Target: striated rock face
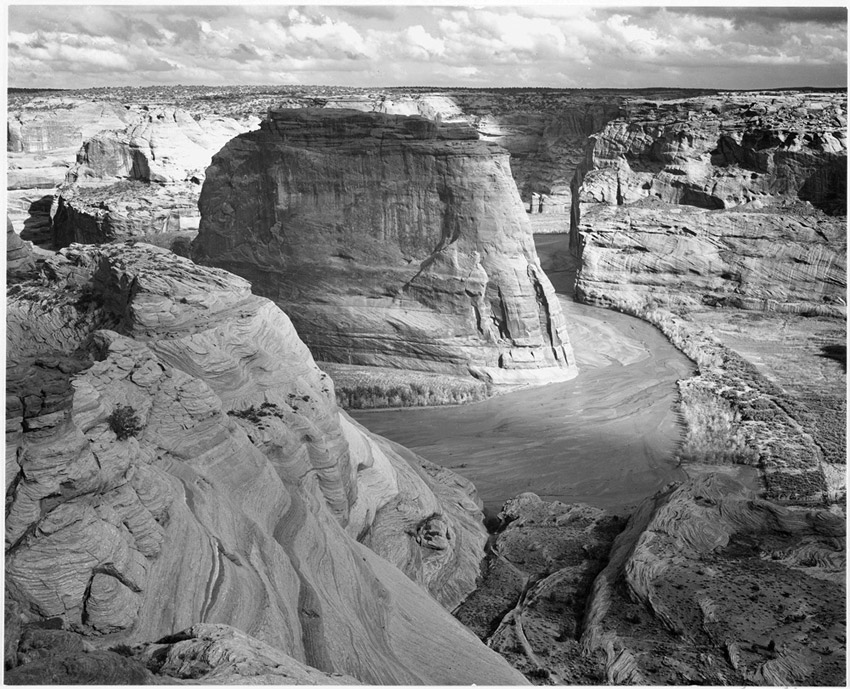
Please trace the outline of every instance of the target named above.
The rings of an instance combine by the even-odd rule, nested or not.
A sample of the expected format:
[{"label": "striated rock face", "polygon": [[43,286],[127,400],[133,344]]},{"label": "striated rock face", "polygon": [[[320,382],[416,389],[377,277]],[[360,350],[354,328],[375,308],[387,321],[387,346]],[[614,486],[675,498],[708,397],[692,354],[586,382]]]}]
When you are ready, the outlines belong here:
[{"label": "striated rock face", "polygon": [[692,308],[696,304],[789,312],[840,314],[844,311],[846,244],[844,220],[826,216],[846,213],[846,93],[761,92],[725,94],[668,102],[631,101],[625,117],[608,123],[589,143],[585,161],[574,175],[571,245],[584,262],[577,281],[577,292],[591,302],[633,307],[655,303]]},{"label": "striated rock face", "polygon": [[585,203],[627,204],[646,197],[711,209],[727,208],[756,200],[769,201],[774,197],[801,198],[831,213],[843,213],[846,183],[846,93],[783,93],[761,92],[727,94],[668,102],[634,101],[623,118],[611,122],[590,140],[585,159],[574,180],[579,201]]},{"label": "striated rock face", "polygon": [[290,312],[298,332],[319,360],[472,374],[498,382],[564,379],[576,373],[566,328],[551,285],[539,266],[526,216],[512,180],[507,155],[482,141],[468,128],[437,124],[423,119],[344,110],[275,110],[259,131],[236,137],[214,159],[200,198],[201,226],[193,251],[197,261],[223,267],[251,280],[254,289]]},{"label": "striated rock face", "polygon": [[184,110],[177,108],[144,108],[136,120],[121,130],[105,130],[86,140],[77,155],[77,163],[70,171],[55,203],[52,214],[53,246],[59,248],[75,243],[97,243],[198,229],[197,201],[205,169],[214,153],[233,137],[256,126],[257,117],[240,121],[224,117],[194,117]]},{"label": "striated rock face", "polygon": [[587,303],[636,309],[652,304],[676,310],[710,306],[793,313],[843,316],[846,310],[846,227],[843,219],[831,218],[817,211],[790,213],[779,208],[765,211],[752,210],[708,211],[687,206],[640,203],[622,206],[592,205],[584,213],[578,231],[583,263],[576,286],[578,298]]},{"label": "striated rock face", "polygon": [[180,185],[166,186],[135,181],[124,181],[104,186],[67,185],[53,203],[51,228],[53,247],[66,247],[73,243],[86,243],[97,244],[120,240],[177,236],[189,232],[193,238],[198,224],[197,200],[200,190],[194,185]]},{"label": "striated rock face", "polygon": [[27,624],[47,619],[84,635],[99,648],[150,641],[203,622],[231,625],[323,672],[347,674],[367,683],[516,683],[522,678],[467,632],[411,579],[419,581],[452,608],[473,588],[485,536],[470,484],[364,431],[336,408],[331,381],[317,368],[285,315],[269,301],[252,295],[247,282],[217,269],[202,268],[151,245],[73,247],[46,261],[40,279],[16,284],[8,300],[6,589]]},{"label": "striated rock face", "polygon": [[194,177],[199,182],[203,180],[204,169],[208,165],[211,155],[236,135],[257,126],[259,120],[255,118],[240,122],[231,118],[206,116],[196,119],[188,112],[179,108],[155,108],[151,110],[146,107],[140,114],[138,120],[119,130],[103,130],[84,141],[77,155],[77,165],[69,173],[70,181],[82,181],[90,179],[131,179],[149,182],[172,183],[187,181]]}]

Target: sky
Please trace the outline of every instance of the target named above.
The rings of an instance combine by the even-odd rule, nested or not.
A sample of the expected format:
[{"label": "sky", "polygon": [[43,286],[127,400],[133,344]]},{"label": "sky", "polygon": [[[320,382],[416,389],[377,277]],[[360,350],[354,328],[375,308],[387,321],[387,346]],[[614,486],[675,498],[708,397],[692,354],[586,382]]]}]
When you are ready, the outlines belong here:
[{"label": "sky", "polygon": [[17,87],[86,88],[97,86],[287,84],[297,85],[624,88],[668,86],[737,89],[813,86],[847,87],[847,11],[845,7],[617,6],[558,4],[533,6],[519,3],[515,5],[168,5],[9,5],[7,29],[8,86]]}]

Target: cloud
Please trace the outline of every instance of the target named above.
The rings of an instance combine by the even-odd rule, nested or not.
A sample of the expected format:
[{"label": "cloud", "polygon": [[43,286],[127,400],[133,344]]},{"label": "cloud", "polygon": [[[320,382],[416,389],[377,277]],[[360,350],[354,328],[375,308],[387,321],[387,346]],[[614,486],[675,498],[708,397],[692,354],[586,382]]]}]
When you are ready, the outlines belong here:
[{"label": "cloud", "polygon": [[355,5],[343,6],[338,8],[340,12],[353,18],[363,20],[369,20],[390,21],[395,20],[404,9],[394,6],[377,6]]},{"label": "cloud", "polygon": [[748,88],[803,85],[846,86],[847,12],[843,7],[602,7],[547,4],[538,6],[343,6],[309,5],[121,6],[17,5],[9,7],[8,68],[10,86],[80,86],[167,83],[316,83],[372,86],[404,84],[482,86],[627,87],[666,85],[714,88]]},{"label": "cloud", "polygon": [[843,7],[737,7],[733,6],[721,7],[695,7],[683,6],[664,8],[667,12],[705,17],[728,19],[733,22],[734,26],[740,28],[749,25],[757,25],[767,28],[774,28],[780,25],[794,23],[815,23],[825,25],[835,25],[842,24],[846,26],[847,20],[847,9]]}]

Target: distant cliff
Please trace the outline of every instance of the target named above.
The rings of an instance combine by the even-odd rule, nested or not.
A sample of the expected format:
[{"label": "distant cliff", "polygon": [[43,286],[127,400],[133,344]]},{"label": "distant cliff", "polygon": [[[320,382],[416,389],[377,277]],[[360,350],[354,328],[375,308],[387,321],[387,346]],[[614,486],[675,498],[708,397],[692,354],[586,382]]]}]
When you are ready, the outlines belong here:
[{"label": "distant cliff", "polygon": [[200,201],[201,225],[193,251],[196,261],[225,268],[250,279],[255,290],[283,307],[318,360],[472,374],[497,383],[545,381],[571,377],[576,372],[567,330],[551,285],[539,266],[526,214],[512,180],[507,153],[478,139],[476,131],[464,126],[439,124],[423,118],[327,109],[274,110],[259,130],[236,137],[216,156],[208,170]]},{"label": "distant cliff", "polygon": [[730,305],[738,308],[833,314],[843,314],[846,282],[846,93],[759,92],[725,94],[668,102],[631,101],[625,117],[611,122],[590,139],[584,163],[575,171],[570,244],[583,258],[576,291],[589,302],[675,305]]}]

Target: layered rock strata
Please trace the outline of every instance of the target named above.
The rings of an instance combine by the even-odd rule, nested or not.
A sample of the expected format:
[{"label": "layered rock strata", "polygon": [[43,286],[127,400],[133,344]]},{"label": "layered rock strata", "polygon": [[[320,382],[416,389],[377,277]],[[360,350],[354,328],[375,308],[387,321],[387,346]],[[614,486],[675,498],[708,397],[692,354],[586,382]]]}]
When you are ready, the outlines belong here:
[{"label": "layered rock strata", "polygon": [[100,248],[75,246],[44,262],[39,278],[14,284],[8,301],[6,591],[21,606],[24,625],[45,621],[82,634],[98,648],[156,640],[201,622],[232,625],[321,672],[348,674],[367,683],[515,683],[523,679],[459,625],[413,579],[429,589],[448,607],[454,607],[474,586],[485,536],[470,484],[363,430],[335,407],[332,383],[315,365],[284,314],[269,301],[252,295],[248,283],[223,271],[199,267],[155,246],[110,245]]},{"label": "layered rock strata", "polygon": [[53,246],[59,248],[75,243],[98,243],[163,234],[174,236],[176,232],[197,230],[198,220],[197,202],[205,169],[214,153],[233,137],[256,126],[257,117],[241,121],[222,117],[195,117],[180,108],[144,108],[134,122],[120,130],[104,130],[83,142],[74,167],[70,169],[52,209]]},{"label": "layered rock strata", "polygon": [[756,92],[667,101],[631,101],[623,118],[612,121],[592,137],[574,181],[576,200],[585,203],[627,204],[650,196],[666,202],[716,209],[728,208],[757,200],[768,204],[777,197],[804,199],[830,213],[844,213],[846,178],[846,93]]},{"label": "layered rock strata", "polygon": [[527,219],[512,179],[507,155],[464,127],[442,125],[423,119],[347,110],[274,110],[259,130],[233,139],[213,160],[200,198],[201,223],[193,254],[197,261],[226,268],[251,280],[254,289],[291,313],[297,330],[319,360],[456,373],[469,373],[498,383],[561,380],[575,375],[574,361],[563,319],[550,283],[539,267]]},{"label": "layered rock strata", "polygon": [[709,211],[684,205],[641,202],[622,206],[588,205],[577,228],[582,262],[576,286],[577,298],[586,303],[636,310],[655,305],[678,311],[710,307],[723,307],[794,314],[843,316],[846,312],[846,225],[844,219],[830,217],[810,207],[753,209],[747,206],[727,211]]},{"label": "layered rock strata", "polygon": [[677,101],[628,103],[626,117],[612,121],[590,140],[585,159],[573,178],[571,245],[584,261],[577,280],[577,292],[594,303],[653,302],[689,307],[700,304],[807,313],[843,314],[846,282],[846,240],[843,219],[829,217],[846,214],[846,93],[761,92],[728,94]]}]

